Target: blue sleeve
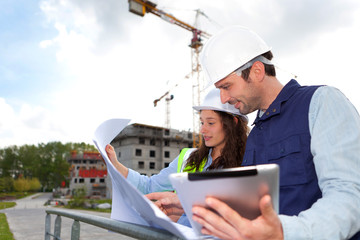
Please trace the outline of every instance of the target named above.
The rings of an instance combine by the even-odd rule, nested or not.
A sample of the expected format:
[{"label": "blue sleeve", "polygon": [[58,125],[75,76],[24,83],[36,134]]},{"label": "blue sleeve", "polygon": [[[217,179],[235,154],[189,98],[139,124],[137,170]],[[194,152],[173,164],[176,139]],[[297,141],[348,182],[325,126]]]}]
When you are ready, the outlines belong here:
[{"label": "blue sleeve", "polygon": [[280,215],[284,233],[284,239],[348,239],[360,230],[360,162],[359,158],[360,154],[360,120],[359,115],[355,108],[343,94],[335,88],[327,87],[320,87],[314,94],[311,101],[309,112],[309,123],[311,138],[311,152],[312,152],[319,185],[323,196],[309,209],[300,213],[298,216],[288,216]]},{"label": "blue sleeve", "polygon": [[176,173],[177,171],[178,157],[176,157],[169,165],[169,166],[163,169],[157,174],[150,177],[142,175],[135,171],[131,169],[129,169],[129,174],[128,172],[127,180],[141,192],[144,194],[147,194],[153,192],[170,191],[174,190],[168,177],[171,173]]}]

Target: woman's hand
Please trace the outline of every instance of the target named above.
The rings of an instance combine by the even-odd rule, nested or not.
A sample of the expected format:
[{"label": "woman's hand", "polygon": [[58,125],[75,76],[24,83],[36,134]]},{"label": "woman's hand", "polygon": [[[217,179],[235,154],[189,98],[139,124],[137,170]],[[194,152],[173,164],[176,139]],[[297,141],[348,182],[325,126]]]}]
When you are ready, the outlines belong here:
[{"label": "woman's hand", "polygon": [[179,218],[183,215],[184,211],[178,197],[176,193],[172,192],[156,192],[145,195],[148,199],[153,200],[155,205],[159,207],[161,211],[163,211],[172,221],[177,222]]},{"label": "woman's hand", "polygon": [[105,148],[107,155],[114,167],[126,178],[127,178],[128,172],[128,168],[127,168],[117,160],[116,153],[113,147],[109,143]]},{"label": "woman's hand", "polygon": [[108,157],[114,166],[118,161],[116,155],[116,153],[113,147],[109,144],[105,147],[105,150],[107,154]]}]

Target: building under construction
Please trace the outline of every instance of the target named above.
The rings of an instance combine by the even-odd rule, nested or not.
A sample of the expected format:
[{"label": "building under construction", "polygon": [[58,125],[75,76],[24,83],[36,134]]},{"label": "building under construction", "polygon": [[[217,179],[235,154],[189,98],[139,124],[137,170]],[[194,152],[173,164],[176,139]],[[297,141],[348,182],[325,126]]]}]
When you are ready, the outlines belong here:
[{"label": "building under construction", "polygon": [[182,148],[192,147],[193,141],[192,131],[181,131],[159,127],[135,123],[128,126],[113,140],[111,144],[115,149],[118,160],[127,167],[132,169],[144,175],[150,176],[159,172],[162,168],[167,167],[172,160],[178,156]]},{"label": "building under construction", "polygon": [[[172,160],[178,156],[182,148],[188,147],[192,147],[193,143],[193,131],[182,131],[135,123],[128,126],[113,140],[111,144],[115,149],[118,160],[127,167],[139,172],[144,175],[150,176],[158,173],[163,168],[167,167]],[[111,198],[111,180],[108,176],[106,166],[101,157],[100,153],[96,152],[86,152],[79,154],[74,150],[68,160],[70,167],[69,186],[72,196],[76,189],[84,189],[88,198]]]},{"label": "building under construction", "polygon": [[96,152],[84,152],[79,154],[75,151],[72,151],[68,163],[70,164],[69,177],[69,187],[72,195],[74,195],[76,189],[84,189],[87,197],[94,198],[110,198],[109,192],[110,187],[109,183],[110,181],[107,177],[107,171],[106,166],[101,157],[100,153]]}]

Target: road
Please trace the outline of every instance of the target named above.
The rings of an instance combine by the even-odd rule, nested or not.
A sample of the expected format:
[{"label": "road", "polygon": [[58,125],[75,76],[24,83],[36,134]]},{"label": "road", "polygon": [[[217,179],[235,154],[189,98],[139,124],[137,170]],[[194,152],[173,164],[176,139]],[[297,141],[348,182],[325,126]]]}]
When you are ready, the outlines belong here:
[{"label": "road", "polygon": [[[44,206],[44,203],[51,197],[51,193],[41,193],[17,200],[16,201],[16,207],[0,210],[0,212],[6,214],[10,229],[14,236],[15,240],[37,240],[44,239],[45,235],[45,218],[46,214],[45,210],[51,206]],[[115,239],[124,240],[130,240],[134,238],[111,232],[107,230],[84,223],[80,223],[80,239],[87,240],[96,240],[100,239],[105,240]],[[62,216],[61,221],[61,239],[71,239],[71,228],[73,220]],[[106,213],[90,211],[80,211],[84,213],[110,218],[110,213]],[[51,231],[53,231],[55,216],[52,214],[51,225]]]}]

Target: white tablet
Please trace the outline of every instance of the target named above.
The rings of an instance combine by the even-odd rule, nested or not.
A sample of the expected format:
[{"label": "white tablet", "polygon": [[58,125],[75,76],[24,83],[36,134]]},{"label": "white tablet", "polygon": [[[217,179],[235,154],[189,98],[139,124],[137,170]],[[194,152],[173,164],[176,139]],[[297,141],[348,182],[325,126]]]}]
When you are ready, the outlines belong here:
[{"label": "white tablet", "polygon": [[235,210],[243,217],[250,219],[254,219],[260,215],[259,204],[259,200],[263,195],[268,194],[271,196],[273,207],[278,214],[279,196],[279,168],[277,164],[264,164],[254,166],[233,168],[192,173],[178,173],[170,174],[169,178],[178,195],[179,199],[190,222],[197,235],[201,235],[201,230],[202,226],[196,222],[192,220],[192,206],[197,205],[206,206],[205,201],[206,196],[213,196],[226,203]]}]

